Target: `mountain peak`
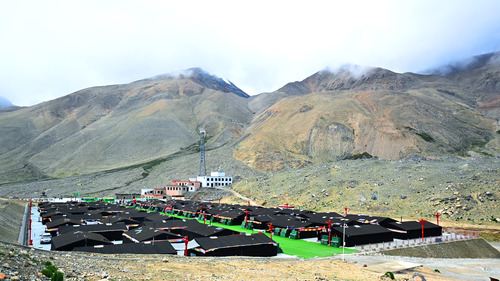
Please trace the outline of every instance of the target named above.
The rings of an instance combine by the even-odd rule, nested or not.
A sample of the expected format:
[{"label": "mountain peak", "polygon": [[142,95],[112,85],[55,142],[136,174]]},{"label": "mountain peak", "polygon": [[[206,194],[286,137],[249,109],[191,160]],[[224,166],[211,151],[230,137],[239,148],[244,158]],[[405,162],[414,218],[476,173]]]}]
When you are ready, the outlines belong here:
[{"label": "mountain peak", "polygon": [[456,75],[463,72],[481,68],[494,64],[500,64],[500,52],[491,52],[465,59],[457,61],[435,68],[428,70],[422,72],[425,74],[445,76],[451,76]]},{"label": "mountain peak", "polygon": [[[384,70],[382,69],[368,66],[364,66],[353,64],[344,64],[339,67],[335,68],[328,67],[321,71],[319,72],[326,72],[337,75],[342,76],[349,76],[353,78],[358,79],[362,76],[374,70]],[[386,71],[389,71],[387,70],[383,69]]]},{"label": "mountain peak", "polygon": [[326,68],[314,74],[302,81],[298,82],[288,83],[277,91],[294,95],[308,94],[306,93],[344,90],[377,90],[381,89],[394,90],[407,89],[414,86],[418,79],[416,75],[406,74],[399,74],[383,68],[354,65],[347,64],[337,68]]},{"label": "mountain peak", "polygon": [[195,82],[207,88],[228,93],[233,93],[241,97],[248,98],[250,96],[227,79],[221,78],[215,75],[211,74],[203,69],[199,67],[190,68],[161,75],[153,77],[152,79],[160,79],[167,78],[176,79],[174,78],[190,79]]}]

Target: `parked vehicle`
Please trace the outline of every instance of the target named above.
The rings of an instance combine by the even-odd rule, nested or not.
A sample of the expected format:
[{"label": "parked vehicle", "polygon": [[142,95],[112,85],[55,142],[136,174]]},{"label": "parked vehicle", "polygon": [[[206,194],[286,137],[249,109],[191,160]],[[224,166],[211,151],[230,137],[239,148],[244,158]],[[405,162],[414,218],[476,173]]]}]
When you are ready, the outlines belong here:
[{"label": "parked vehicle", "polygon": [[49,233],[43,233],[41,236],[40,243],[43,244],[50,244],[51,242],[51,234]]}]

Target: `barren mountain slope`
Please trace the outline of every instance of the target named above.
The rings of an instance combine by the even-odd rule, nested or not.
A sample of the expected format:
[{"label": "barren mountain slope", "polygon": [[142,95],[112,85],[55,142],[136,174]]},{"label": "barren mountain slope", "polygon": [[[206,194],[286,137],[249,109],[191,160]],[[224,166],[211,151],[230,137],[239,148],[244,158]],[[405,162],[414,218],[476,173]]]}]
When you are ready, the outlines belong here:
[{"label": "barren mountain slope", "polygon": [[413,154],[429,156],[478,154],[486,156],[498,155],[500,146],[499,121],[496,116],[498,95],[499,63],[492,56],[471,67],[457,70],[447,76],[398,73],[379,68],[347,66],[334,70],[320,71],[299,82],[290,83],[275,92],[249,97],[232,83],[196,68],[173,75],[164,75],[128,84],[89,88],[58,99],[27,108],[7,108],[0,111],[0,184],[52,178],[88,175],[92,177],[117,170],[141,168],[133,173],[133,177],[150,175],[150,166],[175,159],[176,164],[189,161],[189,165],[178,165],[176,169],[184,174],[198,167],[194,154],[198,153],[199,129],[203,128],[208,132],[207,149],[215,152],[215,148],[223,149],[226,156],[217,160],[217,167],[251,167],[261,172],[274,171],[330,162],[335,160],[359,156],[364,153],[383,159],[401,159]]},{"label": "barren mountain slope", "polygon": [[255,168],[266,171],[274,171],[286,168],[295,168],[311,164],[325,163],[365,152],[383,159],[397,159],[406,157],[413,153],[428,155],[439,155],[459,152],[470,148],[475,145],[482,145],[494,139],[494,122],[482,116],[469,106],[443,96],[438,90],[428,88],[401,91],[377,90],[349,91],[328,91],[284,98],[254,119],[251,126],[246,130],[246,136],[235,148],[234,157]]},{"label": "barren mountain slope", "polygon": [[469,93],[471,97],[475,98],[478,110],[487,116],[500,121],[500,52],[494,52],[480,55],[461,61],[450,64],[428,72],[442,75],[453,81],[459,86]]},{"label": "barren mountain slope", "polygon": [[47,176],[58,177],[112,169],[144,162],[170,155],[197,144],[199,137],[197,133],[200,127],[210,132],[209,145],[215,147],[220,146],[239,136],[252,116],[247,106],[246,98],[230,91],[233,87],[219,78],[196,70],[188,75],[172,76],[163,76],[123,85],[89,88],[61,98],[34,106],[0,114],[1,149],[0,164],[5,172],[0,175],[3,181],[13,181]]}]

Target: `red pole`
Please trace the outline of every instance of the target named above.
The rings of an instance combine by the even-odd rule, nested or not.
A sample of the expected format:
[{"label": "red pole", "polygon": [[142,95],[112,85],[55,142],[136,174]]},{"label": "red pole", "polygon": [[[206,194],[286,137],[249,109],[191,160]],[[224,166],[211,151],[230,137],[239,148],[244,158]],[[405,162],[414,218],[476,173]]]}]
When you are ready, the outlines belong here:
[{"label": "red pole", "polygon": [[203,212],[204,224],[206,224],[206,212]]},{"label": "red pole", "polygon": [[345,211],[345,216],[347,216],[347,212],[348,208],[346,206],[344,207]]},{"label": "red pole", "polygon": [[245,230],[247,226],[247,224],[248,212],[250,211],[246,210],[245,211]]},{"label": "red pole", "polygon": [[422,231],[422,242],[424,242],[424,228],[425,220],[422,219],[418,221],[421,223]]},{"label": "red pole", "polygon": [[187,252],[188,246],[188,236],[185,236],[184,240],[183,238],[185,245],[185,256],[188,256]]},{"label": "red pole", "polygon": [[441,214],[437,213],[433,215],[436,216],[437,220],[437,224],[439,227],[439,216],[440,218]]},{"label": "red pole", "polygon": [[327,221],[328,226],[329,238],[328,244],[330,247],[331,243],[331,231],[332,233],[331,228],[332,223],[330,219],[329,221]]}]

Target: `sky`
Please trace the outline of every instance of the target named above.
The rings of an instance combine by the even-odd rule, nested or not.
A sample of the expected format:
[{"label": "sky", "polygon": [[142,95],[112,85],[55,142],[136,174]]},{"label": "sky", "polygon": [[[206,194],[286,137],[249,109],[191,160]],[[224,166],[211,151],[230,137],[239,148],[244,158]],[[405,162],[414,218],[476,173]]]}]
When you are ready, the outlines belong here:
[{"label": "sky", "polygon": [[299,81],[327,67],[334,68],[344,64],[381,67],[397,72],[417,72],[481,54],[500,50],[500,0],[462,0],[348,1],[233,1],[182,1],[72,0],[32,1],[17,0],[0,2],[0,95],[20,106],[29,106],[69,94],[87,87],[127,83],[146,78],[199,66],[214,75],[228,79],[250,95],[274,91],[289,82]]}]

